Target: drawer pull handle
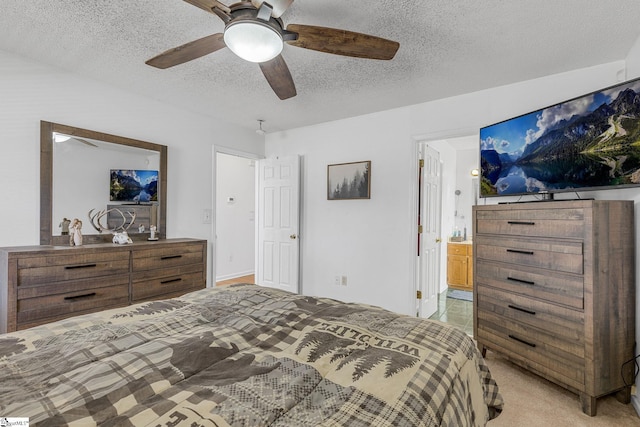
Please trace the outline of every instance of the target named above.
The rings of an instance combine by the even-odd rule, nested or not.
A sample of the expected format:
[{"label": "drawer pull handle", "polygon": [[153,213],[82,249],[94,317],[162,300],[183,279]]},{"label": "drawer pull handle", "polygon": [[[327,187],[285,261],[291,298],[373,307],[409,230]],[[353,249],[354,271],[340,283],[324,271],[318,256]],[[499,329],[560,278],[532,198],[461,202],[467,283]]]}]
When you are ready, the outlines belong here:
[{"label": "drawer pull handle", "polygon": [[181,255],[172,255],[168,256],[163,256],[159,259],[164,260],[180,258],[183,256]]},{"label": "drawer pull handle", "polygon": [[535,282],[521,279],[515,278],[509,276],[508,278],[507,276],[507,280],[519,283],[530,285],[535,285]]},{"label": "drawer pull handle", "polygon": [[537,313],[534,311],[529,310],[513,305],[509,304],[508,307],[512,309],[526,313],[531,315],[535,315]]},{"label": "drawer pull handle", "polygon": [[182,278],[174,278],[176,279],[172,279],[161,281],[160,284],[168,284],[182,281]]},{"label": "drawer pull handle", "polygon": [[96,292],[92,292],[92,293],[85,294],[73,296],[64,297],[64,300],[69,301],[73,301],[77,299],[84,298],[92,297],[96,295]]},{"label": "drawer pull handle", "polygon": [[531,225],[531,226],[535,225],[535,222],[521,221],[508,221],[508,224],[515,225]]},{"label": "drawer pull handle", "polygon": [[534,348],[536,347],[536,344],[528,342],[528,341],[521,339],[513,335],[509,334],[509,338]]},{"label": "drawer pull handle", "polygon": [[90,268],[97,267],[97,264],[94,263],[92,264],[75,265],[65,266],[64,268],[69,270],[74,269]]},{"label": "drawer pull handle", "polygon": [[513,249],[508,249],[505,251],[512,253],[524,254],[528,255],[532,255],[535,253],[532,251],[517,250]]}]

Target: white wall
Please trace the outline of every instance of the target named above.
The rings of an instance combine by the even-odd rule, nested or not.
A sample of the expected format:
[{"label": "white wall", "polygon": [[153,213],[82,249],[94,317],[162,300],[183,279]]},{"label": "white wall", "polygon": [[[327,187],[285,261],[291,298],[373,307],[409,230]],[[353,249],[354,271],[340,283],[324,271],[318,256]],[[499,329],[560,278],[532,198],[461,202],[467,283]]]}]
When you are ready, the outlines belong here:
[{"label": "white wall", "polygon": [[216,180],[216,244],[217,248],[216,261],[216,281],[239,277],[254,274],[255,256],[255,161],[241,157],[218,153],[217,157]]},{"label": "white wall", "polygon": [[211,240],[212,224],[203,224],[203,209],[212,209],[212,144],[220,144],[253,153],[263,153],[263,140],[251,130],[242,129],[198,114],[176,109],[150,99],[130,94],[92,80],[80,78],[62,70],[42,65],[0,50],[0,127],[3,133],[0,161],[0,197],[3,207],[0,211],[0,246],[34,245],[39,243],[39,170],[40,120],[44,120],[152,142],[168,146],[167,223],[167,237],[191,237]]},{"label": "white wall", "polygon": [[462,232],[466,228],[468,238],[470,238],[472,233],[472,207],[475,203],[475,198],[477,182],[477,178],[474,179],[471,175],[471,170],[475,168],[479,168],[478,161],[478,148],[473,149],[459,150],[456,153],[456,187],[461,193],[458,197],[456,224]]}]

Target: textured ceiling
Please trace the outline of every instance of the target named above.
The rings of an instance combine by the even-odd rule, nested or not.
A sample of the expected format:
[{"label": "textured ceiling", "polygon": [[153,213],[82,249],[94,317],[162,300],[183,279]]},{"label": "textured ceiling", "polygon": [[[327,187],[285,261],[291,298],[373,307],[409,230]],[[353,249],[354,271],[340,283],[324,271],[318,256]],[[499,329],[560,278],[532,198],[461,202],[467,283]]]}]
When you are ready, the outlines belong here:
[{"label": "textured ceiling", "polygon": [[283,22],[333,27],[370,34],[398,41],[401,47],[392,61],[366,60],[336,56],[286,45],[283,54],[296,84],[298,96],[284,101],[279,100],[271,90],[257,65],[242,61],[226,49],[173,68],[160,70],[144,65],[146,60],[166,50],[223,30],[223,23],[218,17],[180,0],[133,1],[129,0],[3,0],[0,4],[0,49],[58,67],[139,94],[249,128],[257,128],[257,119],[264,119],[266,131],[283,130],[448,97],[548,75],[624,59],[640,34],[640,3],[636,0],[540,0],[536,1],[474,0],[297,0],[282,16]]}]

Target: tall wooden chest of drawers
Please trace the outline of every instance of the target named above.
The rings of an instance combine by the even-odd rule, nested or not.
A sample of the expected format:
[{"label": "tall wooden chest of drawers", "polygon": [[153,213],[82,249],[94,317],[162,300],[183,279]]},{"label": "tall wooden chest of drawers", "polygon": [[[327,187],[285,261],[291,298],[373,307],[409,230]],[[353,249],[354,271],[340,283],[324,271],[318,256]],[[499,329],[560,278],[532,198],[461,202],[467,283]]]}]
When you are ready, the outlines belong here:
[{"label": "tall wooden chest of drawers", "polygon": [[206,241],[193,239],[169,239],[151,242],[137,242],[128,245],[106,244],[94,244],[77,247],[59,246],[35,246],[0,248],[0,333],[15,331],[81,314],[98,311],[153,299],[171,298],[206,286]]},{"label": "tall wooden chest of drawers", "polygon": [[619,400],[629,403],[634,367],[629,361],[634,357],[635,325],[635,298],[634,207],[632,201],[610,201],[578,200],[522,203],[477,206],[473,207],[474,283],[474,337],[483,353],[489,348],[506,356],[514,362],[580,395],[582,411],[595,416],[597,397],[616,392]]}]

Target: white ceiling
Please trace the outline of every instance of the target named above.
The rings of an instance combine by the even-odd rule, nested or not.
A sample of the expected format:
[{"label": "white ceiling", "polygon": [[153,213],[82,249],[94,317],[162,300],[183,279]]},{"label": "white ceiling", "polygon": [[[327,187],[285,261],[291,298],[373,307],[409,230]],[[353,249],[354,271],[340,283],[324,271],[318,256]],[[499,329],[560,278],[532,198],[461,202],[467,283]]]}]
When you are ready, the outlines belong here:
[{"label": "white ceiling", "polygon": [[419,103],[624,59],[640,34],[640,2],[633,0],[604,1],[600,0],[360,0],[296,0],[282,17],[284,22],[332,27],[370,34],[398,41],[401,48],[392,61],[368,60],[336,56],[286,45],[283,54],[296,84],[298,96],[284,101],[279,100],[271,90],[257,65],[241,61],[226,49],[173,68],[160,70],[144,65],[146,60],[166,50],[223,30],[224,26],[219,18],[181,0],[134,1],[130,0],[2,0],[0,4],[0,49],[64,69],[139,94],[249,128],[257,128],[257,119],[264,119],[266,131],[282,130]]}]

